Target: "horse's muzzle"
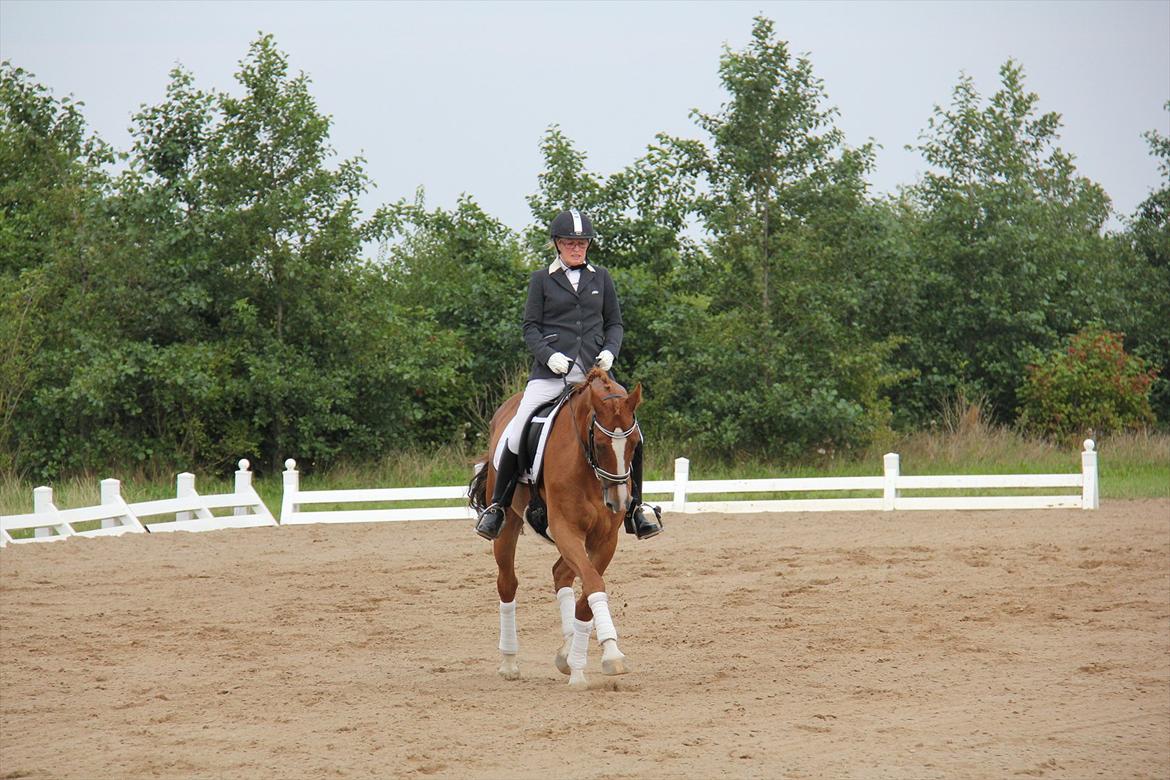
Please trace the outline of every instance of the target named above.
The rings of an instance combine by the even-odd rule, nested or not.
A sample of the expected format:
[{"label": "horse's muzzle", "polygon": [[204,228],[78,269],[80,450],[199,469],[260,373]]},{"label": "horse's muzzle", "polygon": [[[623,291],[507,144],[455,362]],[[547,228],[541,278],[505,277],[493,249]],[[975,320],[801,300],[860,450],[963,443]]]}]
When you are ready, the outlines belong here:
[{"label": "horse's muzzle", "polygon": [[603,480],[602,483],[602,495],[605,506],[612,512],[625,511],[628,503],[630,494],[628,482],[624,482],[615,483]]}]

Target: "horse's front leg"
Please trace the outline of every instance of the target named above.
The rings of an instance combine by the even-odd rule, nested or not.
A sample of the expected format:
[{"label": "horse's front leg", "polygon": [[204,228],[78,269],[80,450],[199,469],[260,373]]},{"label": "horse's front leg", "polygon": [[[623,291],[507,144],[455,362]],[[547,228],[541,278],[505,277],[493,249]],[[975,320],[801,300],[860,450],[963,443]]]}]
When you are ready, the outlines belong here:
[{"label": "horse's front leg", "polygon": [[563,559],[582,580],[583,592],[575,607],[572,637],[567,649],[567,663],[570,675],[569,685],[579,689],[587,686],[584,671],[587,661],[589,639],[594,627],[603,650],[603,672],[607,674],[623,674],[627,672],[626,659],[617,647],[617,634],[609,608],[604,580],[601,574],[608,565],[615,551],[617,538],[616,527],[614,533],[608,534],[594,550],[587,550],[584,538],[579,534],[572,536],[558,532],[556,538]]},{"label": "horse's front leg", "polygon": [[[625,674],[630,670],[626,657],[620,650],[617,643],[617,633],[609,609],[607,593],[603,590],[587,595],[583,594],[577,605],[577,612],[581,614],[583,606],[592,616],[598,642],[602,649],[602,672],[609,676]],[[599,575],[603,575],[609,564],[616,550],[618,536],[615,528],[614,532],[605,537],[590,557]]]},{"label": "horse's front leg", "polygon": [[516,624],[516,604],[515,599],[518,583],[514,565],[516,548],[521,526],[515,513],[509,510],[501,534],[493,543],[493,553],[498,567],[497,588],[499,596],[499,648],[501,656],[501,663],[498,669],[499,675],[507,680],[519,680],[518,652],[519,648]]}]

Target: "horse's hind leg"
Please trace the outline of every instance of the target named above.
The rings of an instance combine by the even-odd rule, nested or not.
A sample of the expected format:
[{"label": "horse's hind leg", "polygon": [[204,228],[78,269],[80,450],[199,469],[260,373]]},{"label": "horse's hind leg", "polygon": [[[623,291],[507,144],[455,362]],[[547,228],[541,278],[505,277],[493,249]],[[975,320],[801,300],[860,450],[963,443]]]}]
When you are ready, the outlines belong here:
[{"label": "horse's hind leg", "polygon": [[500,632],[499,647],[501,655],[501,662],[498,672],[503,679],[514,680],[520,677],[518,662],[518,639],[516,627],[515,612],[516,607],[515,598],[518,585],[518,580],[515,569],[515,553],[521,526],[514,512],[509,511],[501,534],[493,543],[493,552],[498,567],[497,588],[499,596]]},{"label": "horse's hind leg", "polygon": [[552,569],[554,584],[560,614],[563,641],[554,659],[555,665],[562,674],[569,675],[571,671],[568,661],[574,630],[574,619],[575,601],[573,587],[576,574],[562,556],[558,558]]}]

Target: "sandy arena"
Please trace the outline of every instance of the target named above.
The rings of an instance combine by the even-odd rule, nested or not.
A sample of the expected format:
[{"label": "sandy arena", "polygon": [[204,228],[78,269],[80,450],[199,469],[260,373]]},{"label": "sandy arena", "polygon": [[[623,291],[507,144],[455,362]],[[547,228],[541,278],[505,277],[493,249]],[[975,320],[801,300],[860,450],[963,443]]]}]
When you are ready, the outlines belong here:
[{"label": "sandy arena", "polygon": [[1105,502],[1101,510],[667,516],[667,534],[641,543],[624,534],[607,579],[615,621],[634,672],[614,679],[601,676],[597,645],[590,648],[590,690],[575,694],[551,662],[561,636],[549,573],[556,552],[531,533],[520,541],[520,682],[498,678],[496,571],[488,546],[463,522],[290,527],[113,538],[12,546],[0,552],[0,779],[20,778],[707,778],[1167,778],[1170,768],[1170,501]]}]

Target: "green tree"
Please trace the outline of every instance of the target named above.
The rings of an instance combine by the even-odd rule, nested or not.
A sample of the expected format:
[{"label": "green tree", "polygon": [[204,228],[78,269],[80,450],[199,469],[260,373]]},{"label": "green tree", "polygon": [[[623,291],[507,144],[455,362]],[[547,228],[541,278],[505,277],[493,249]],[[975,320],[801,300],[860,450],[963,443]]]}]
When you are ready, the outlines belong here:
[{"label": "green tree", "polygon": [[985,103],[968,76],[960,79],[948,108],[936,107],[918,148],[931,168],[908,192],[909,205],[919,211],[912,243],[920,266],[920,281],[908,303],[914,327],[898,357],[904,366],[916,369],[919,377],[894,397],[921,421],[943,399],[958,393],[988,396],[999,418],[1010,418],[1019,404],[1015,393],[1029,363],[1087,323],[1111,319],[1121,305],[1113,278],[1118,262],[1101,230],[1111,207],[1101,187],[1076,173],[1073,158],[1056,146],[1061,119],[1056,113],[1038,113],[1038,95],[1025,91],[1022,67],[1010,60],[1000,70],[1001,88]]},{"label": "green tree", "polygon": [[64,322],[77,314],[78,291],[92,288],[97,257],[95,251],[106,228],[100,208],[109,186],[102,167],[114,158],[108,145],[87,131],[78,102],[70,98],[56,99],[26,71],[6,61],[0,64],[0,471],[27,469],[29,447],[25,439],[24,416],[46,371],[41,358],[45,346],[55,344]]},{"label": "green tree", "polygon": [[452,337],[467,356],[457,361],[465,378],[454,404],[464,409],[473,406],[480,415],[501,401],[515,374],[527,370],[530,358],[523,344],[521,321],[528,274],[534,266],[518,235],[485,213],[468,195],[461,198],[453,211],[426,208],[421,193],[414,203],[401,202],[384,208],[378,217],[384,221],[387,238],[380,270],[386,281],[386,294],[398,311],[424,313],[433,325]]},{"label": "green tree", "polygon": [[[1127,297],[1133,304],[1125,324],[1126,339],[1135,354],[1150,361],[1160,370],[1151,392],[1151,404],[1162,424],[1170,423],[1170,327],[1166,327],[1170,319],[1170,137],[1149,130],[1145,135],[1162,177],[1162,185],[1141,203],[1130,221],[1127,237],[1132,251],[1132,273],[1128,276]],[[1170,101],[1164,107],[1170,112]]]},{"label": "green tree", "polygon": [[[363,221],[355,203],[367,183],[360,158],[332,164],[328,118],[318,111],[306,76],[293,74],[270,36],[262,36],[241,63],[239,95],[199,91],[189,73],[176,68],[163,103],[138,112],[128,170],[107,191],[91,198],[81,251],[56,252],[45,276],[55,284],[52,306],[61,306],[30,364],[33,380],[14,407],[12,428],[21,444],[18,466],[44,476],[134,461],[161,470],[226,465],[242,455],[273,469],[290,454],[310,468],[344,456],[363,457],[412,442],[445,440],[459,431],[459,405],[466,396],[467,348],[429,313],[394,304],[383,269],[362,259],[362,246],[388,229],[383,215]],[[38,299],[37,290],[21,288],[4,309],[20,313]],[[4,325],[11,329],[29,332],[27,320],[15,316]]]},{"label": "green tree", "polygon": [[698,434],[722,446],[746,446],[794,455],[818,444],[845,446],[862,444],[887,423],[888,410],[879,390],[893,379],[883,367],[892,344],[868,333],[859,313],[880,304],[865,286],[881,269],[880,234],[887,224],[867,201],[865,176],[873,165],[873,145],[848,148],[809,59],[790,55],[786,42],[775,40],[771,21],[757,17],[748,46],[742,51],[726,50],[720,62],[720,77],[729,97],[718,113],[693,112],[710,143],[665,138],[683,171],[700,181],[695,207],[710,238],[702,295],[693,299],[685,338],[695,337],[684,358],[702,367],[703,381],[684,365],[661,366],[661,375],[674,371],[703,385],[678,396],[657,399],[695,421],[719,407],[722,411],[699,426]]}]

